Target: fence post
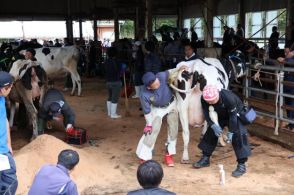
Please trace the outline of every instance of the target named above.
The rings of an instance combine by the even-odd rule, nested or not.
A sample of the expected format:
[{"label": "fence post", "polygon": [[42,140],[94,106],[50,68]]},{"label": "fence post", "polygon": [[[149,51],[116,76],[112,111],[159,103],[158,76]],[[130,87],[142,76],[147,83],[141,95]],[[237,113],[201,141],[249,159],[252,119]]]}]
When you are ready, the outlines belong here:
[{"label": "fence post", "polygon": [[[284,111],[282,107],[284,103],[284,96],[283,98],[284,90],[284,85],[283,87],[284,83],[283,85],[284,79],[284,74],[283,67],[279,75],[280,77],[280,86],[279,101],[279,120],[282,119],[284,119]],[[276,132],[275,135],[277,135]]]}]

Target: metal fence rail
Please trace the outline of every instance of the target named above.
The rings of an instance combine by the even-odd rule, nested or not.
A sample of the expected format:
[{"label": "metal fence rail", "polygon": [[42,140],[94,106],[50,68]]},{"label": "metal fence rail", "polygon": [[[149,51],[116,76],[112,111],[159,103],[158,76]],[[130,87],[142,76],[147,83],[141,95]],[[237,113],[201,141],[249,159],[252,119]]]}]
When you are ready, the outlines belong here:
[{"label": "metal fence rail", "polygon": [[[285,98],[291,98],[294,102],[294,94],[285,93],[285,86],[294,88],[294,81],[284,81],[285,75],[294,75],[294,63],[289,63],[281,64],[276,61],[271,60],[269,65],[266,60],[257,70],[255,64],[247,64],[248,68],[246,71],[246,75],[243,81],[242,85],[234,84],[231,86],[237,89],[243,89],[242,93],[244,100],[250,104],[255,105],[258,103],[263,106],[254,106],[256,110],[258,115],[269,117],[275,120],[275,129],[274,134],[278,135],[278,131],[282,129],[286,131],[288,130],[282,128],[281,123],[282,121],[290,123],[294,123],[294,119],[287,117],[286,111],[294,111],[294,106],[288,105],[285,104]],[[261,59],[255,59],[251,58],[249,62],[255,61],[257,62]],[[262,98],[258,97],[257,93],[261,93]],[[261,75],[257,77],[253,77],[257,73]],[[262,84],[262,86],[258,86],[258,84]],[[257,80],[252,79],[254,78],[257,79]]]}]

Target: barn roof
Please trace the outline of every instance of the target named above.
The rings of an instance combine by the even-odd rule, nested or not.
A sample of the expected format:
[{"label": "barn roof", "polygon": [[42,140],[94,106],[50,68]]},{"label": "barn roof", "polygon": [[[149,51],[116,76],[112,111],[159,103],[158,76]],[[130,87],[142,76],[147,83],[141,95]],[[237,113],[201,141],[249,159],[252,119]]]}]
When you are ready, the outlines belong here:
[{"label": "barn roof", "polygon": [[[201,16],[203,8],[205,4],[205,0],[52,0],[48,1],[42,0],[26,0],[22,1],[16,0],[6,0],[1,2],[0,11],[0,20],[64,20],[70,16],[74,19],[82,18],[83,19],[114,19],[114,9],[117,8],[120,19],[129,18],[131,19],[136,17],[136,7],[140,7],[144,9],[146,1],[152,1],[153,5],[152,10],[154,15],[177,15],[179,12],[179,8],[182,8],[183,16],[184,18]],[[287,0],[211,0],[215,2],[216,10],[214,15],[234,14],[238,13],[240,1],[246,1],[244,8],[245,12],[267,10],[285,8],[287,7]]]}]

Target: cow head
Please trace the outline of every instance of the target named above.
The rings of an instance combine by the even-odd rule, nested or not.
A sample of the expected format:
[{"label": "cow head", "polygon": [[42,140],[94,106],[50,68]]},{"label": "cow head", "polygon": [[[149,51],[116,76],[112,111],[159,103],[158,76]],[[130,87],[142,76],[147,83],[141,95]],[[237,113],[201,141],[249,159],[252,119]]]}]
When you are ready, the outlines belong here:
[{"label": "cow head", "polygon": [[229,61],[232,67],[232,72],[229,73],[230,76],[237,81],[237,80],[245,75],[246,67],[245,57],[243,53],[240,51],[238,50],[229,56]]}]

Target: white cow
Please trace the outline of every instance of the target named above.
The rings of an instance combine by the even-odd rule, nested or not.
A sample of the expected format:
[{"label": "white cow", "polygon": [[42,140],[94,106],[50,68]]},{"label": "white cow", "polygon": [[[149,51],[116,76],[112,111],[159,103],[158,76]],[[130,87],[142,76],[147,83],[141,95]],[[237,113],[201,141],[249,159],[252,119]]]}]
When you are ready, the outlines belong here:
[{"label": "white cow", "polygon": [[79,57],[79,53],[78,49],[74,46],[69,46],[65,47],[59,47],[41,48],[35,49],[36,53],[35,57],[42,65],[49,78],[56,77],[54,76],[60,75],[61,72],[65,71],[70,73],[73,85],[72,92],[71,90],[71,95],[74,95],[75,89],[77,83],[78,89],[78,96],[80,96],[82,91],[81,86],[81,81],[80,76],[77,71],[77,65]]},{"label": "white cow", "polygon": [[[193,72],[193,78],[185,79],[182,75],[184,69],[179,69],[175,72],[171,74],[170,79],[170,85],[176,92],[177,102],[177,106],[181,123],[182,124],[183,132],[184,149],[182,157],[182,163],[189,163],[188,147],[190,134],[189,133],[189,125],[194,127],[198,127],[204,125],[205,132],[207,128],[202,110],[201,101],[202,90],[205,85],[216,85],[220,89],[224,88],[227,89],[229,84],[229,80],[226,72],[221,63],[218,59],[212,58],[205,58],[186,62],[181,62],[177,65],[177,69],[178,68],[186,65],[189,72]],[[192,85],[197,84],[194,86]]]}]

